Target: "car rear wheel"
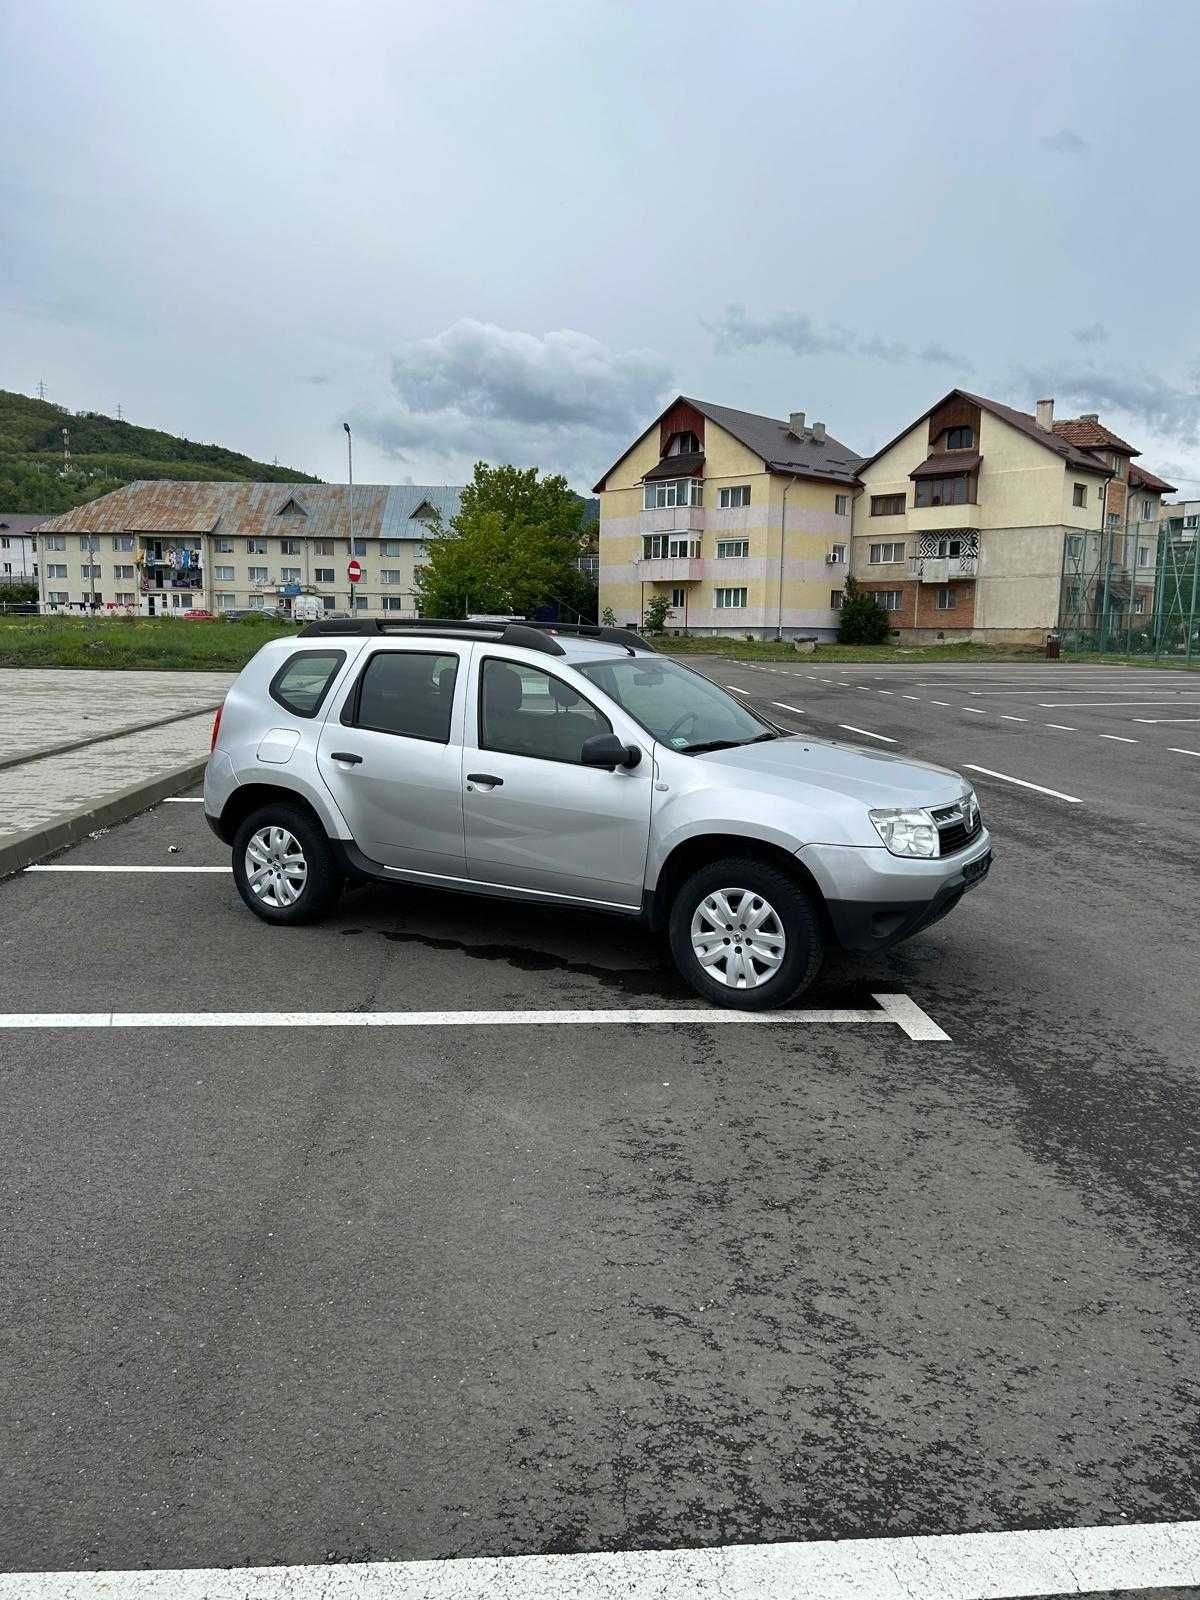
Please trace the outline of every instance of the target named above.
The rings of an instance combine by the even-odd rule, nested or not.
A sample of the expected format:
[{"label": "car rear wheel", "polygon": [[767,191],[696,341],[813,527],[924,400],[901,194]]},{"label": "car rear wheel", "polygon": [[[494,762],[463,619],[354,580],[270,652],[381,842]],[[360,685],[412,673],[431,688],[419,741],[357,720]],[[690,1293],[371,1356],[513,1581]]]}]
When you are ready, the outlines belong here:
[{"label": "car rear wheel", "polygon": [[799,997],[810,986],[820,967],[824,947],[817,913],[809,894],[788,874],[751,858],[727,858],[705,866],[688,878],[677,893],[670,912],[669,935],[673,957],[682,976],[697,992],[717,1005],[752,1010],[783,1006]]},{"label": "car rear wheel", "polygon": [[234,881],[246,905],[265,921],[278,924],[293,924],[313,921],[329,912],[336,903],[343,888],[343,876],[327,837],[311,816],[298,807],[283,803],[263,806],[246,818],[237,831],[232,848]]}]

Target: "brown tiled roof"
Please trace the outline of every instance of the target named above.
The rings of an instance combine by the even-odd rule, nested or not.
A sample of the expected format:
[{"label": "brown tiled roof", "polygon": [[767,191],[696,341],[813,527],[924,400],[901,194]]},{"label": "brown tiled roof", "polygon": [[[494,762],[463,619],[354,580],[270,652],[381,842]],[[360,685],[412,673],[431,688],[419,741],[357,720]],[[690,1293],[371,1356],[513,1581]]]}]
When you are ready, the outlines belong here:
[{"label": "brown tiled roof", "polygon": [[1067,440],[1039,427],[1034,416],[990,399],[959,389],[953,389],[943,396],[923,414],[908,424],[869,458],[859,463],[859,474],[948,402],[957,397],[975,405],[1006,422],[1077,468],[1112,477],[1111,471],[1097,457],[1090,455]]},{"label": "brown tiled roof", "polygon": [[1135,488],[1141,487],[1165,493],[1176,493],[1176,486],[1172,485],[1153,474],[1143,467],[1131,464],[1129,479],[1131,486]]},{"label": "brown tiled roof", "polygon": [[702,474],[705,459],[703,452],[685,452],[666,457],[644,475],[646,481],[677,478]]},{"label": "brown tiled roof", "polygon": [[936,454],[930,456],[909,474],[910,479],[921,479],[963,475],[977,470],[982,460],[981,454],[964,451],[956,451],[948,453]]},{"label": "brown tiled roof", "polygon": [[1053,422],[1053,430],[1058,436],[1083,449],[1106,448],[1116,452],[1135,456],[1141,453],[1098,421],[1082,417],[1075,419],[1064,419]]}]

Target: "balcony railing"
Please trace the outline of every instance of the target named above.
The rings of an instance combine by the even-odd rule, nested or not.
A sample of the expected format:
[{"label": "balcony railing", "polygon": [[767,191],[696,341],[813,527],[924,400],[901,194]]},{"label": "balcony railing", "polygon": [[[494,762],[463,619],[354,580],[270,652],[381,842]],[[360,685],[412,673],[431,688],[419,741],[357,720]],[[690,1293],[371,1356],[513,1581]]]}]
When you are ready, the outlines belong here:
[{"label": "balcony railing", "polygon": [[910,578],[923,583],[944,584],[957,578],[974,578],[977,573],[978,559],[976,555],[961,555],[954,557],[910,557],[908,563],[908,574]]}]

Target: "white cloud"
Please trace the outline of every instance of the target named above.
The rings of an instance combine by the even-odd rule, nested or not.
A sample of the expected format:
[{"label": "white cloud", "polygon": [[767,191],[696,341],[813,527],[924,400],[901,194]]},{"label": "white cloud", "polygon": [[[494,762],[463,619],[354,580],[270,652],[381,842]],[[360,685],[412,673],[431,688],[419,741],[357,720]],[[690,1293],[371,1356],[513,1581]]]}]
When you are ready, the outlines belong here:
[{"label": "white cloud", "polygon": [[935,340],[916,348],[902,340],[861,333],[838,324],[818,324],[805,314],[787,310],[760,317],[750,316],[743,305],[729,304],[714,322],[705,324],[720,351],[775,346],[801,356],[840,354],[898,364],[914,363],[953,366],[966,373],[974,369],[968,359]]}]

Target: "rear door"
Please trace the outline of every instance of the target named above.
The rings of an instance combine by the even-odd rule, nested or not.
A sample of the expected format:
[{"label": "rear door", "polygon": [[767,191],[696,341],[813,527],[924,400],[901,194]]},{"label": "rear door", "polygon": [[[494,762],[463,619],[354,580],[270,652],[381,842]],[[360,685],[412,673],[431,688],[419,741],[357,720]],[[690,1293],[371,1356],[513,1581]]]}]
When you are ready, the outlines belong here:
[{"label": "rear door", "polygon": [[317,747],[320,774],[350,824],[356,845],[372,861],[417,874],[462,879],[465,874],[461,741],[471,644],[438,645],[422,640],[395,639],[367,649],[339,707],[332,708]]},{"label": "rear door", "polygon": [[[631,909],[641,906],[648,842],[653,781],[652,746],[640,729],[614,708],[602,709],[597,701],[558,672],[478,646],[466,712],[466,741],[463,760],[464,812],[468,874],[478,882]],[[585,738],[611,732],[644,750],[638,767],[613,771],[582,766],[579,757]]]}]

